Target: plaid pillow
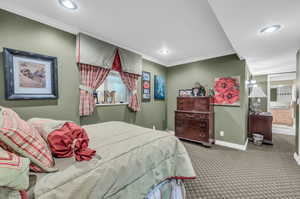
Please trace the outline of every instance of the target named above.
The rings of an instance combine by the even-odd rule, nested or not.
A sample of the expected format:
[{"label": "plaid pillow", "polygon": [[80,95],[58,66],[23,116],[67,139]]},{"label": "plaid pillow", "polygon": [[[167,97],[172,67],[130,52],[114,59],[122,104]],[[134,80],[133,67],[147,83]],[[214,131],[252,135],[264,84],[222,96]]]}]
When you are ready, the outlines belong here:
[{"label": "plaid pillow", "polygon": [[7,148],[22,156],[30,159],[32,164],[31,163],[30,167],[33,171],[40,172],[52,172],[58,169],[53,168],[54,164],[54,160],[53,159],[50,151],[47,144],[39,134],[36,130],[18,116],[13,110],[6,108],[0,107],[0,142],[2,141],[1,145],[3,148],[5,143],[6,147]]},{"label": "plaid pillow", "polygon": [[29,167],[30,161],[28,158],[24,158],[4,150],[0,148],[0,187],[5,187],[17,190],[25,190],[28,188],[29,184]]},{"label": "plaid pillow", "polygon": [[0,188],[0,198],[3,199],[29,199],[29,197],[26,191],[22,190],[22,191],[15,190],[7,188]]}]

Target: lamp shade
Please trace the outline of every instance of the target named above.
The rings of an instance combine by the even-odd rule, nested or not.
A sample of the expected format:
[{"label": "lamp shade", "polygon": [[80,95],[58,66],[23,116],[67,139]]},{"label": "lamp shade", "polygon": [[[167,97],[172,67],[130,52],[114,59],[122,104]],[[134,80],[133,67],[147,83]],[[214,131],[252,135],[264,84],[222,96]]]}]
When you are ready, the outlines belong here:
[{"label": "lamp shade", "polygon": [[261,88],[262,87],[253,87],[249,97],[252,98],[259,98],[268,97],[266,95]]}]

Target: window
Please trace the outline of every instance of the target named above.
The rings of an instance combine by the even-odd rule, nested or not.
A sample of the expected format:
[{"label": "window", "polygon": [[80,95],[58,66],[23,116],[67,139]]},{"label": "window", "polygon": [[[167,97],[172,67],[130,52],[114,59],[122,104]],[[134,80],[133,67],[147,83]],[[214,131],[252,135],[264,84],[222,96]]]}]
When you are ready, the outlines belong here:
[{"label": "window", "polygon": [[98,102],[98,104],[119,104],[128,103],[129,94],[129,90],[123,82],[119,73],[120,72],[114,71],[112,70],[104,82],[96,91],[98,100],[96,99]]}]

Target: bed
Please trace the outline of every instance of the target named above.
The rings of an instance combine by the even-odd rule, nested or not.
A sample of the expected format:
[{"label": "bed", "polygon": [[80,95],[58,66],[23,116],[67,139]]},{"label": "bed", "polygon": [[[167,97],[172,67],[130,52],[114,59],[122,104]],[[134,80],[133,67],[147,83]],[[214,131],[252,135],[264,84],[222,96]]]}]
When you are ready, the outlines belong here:
[{"label": "bed", "polygon": [[166,132],[153,130],[122,122],[108,122],[84,126],[83,127],[87,132],[90,139],[89,147],[96,150],[97,154],[92,160],[84,162],[76,162],[73,158],[55,159],[56,165],[59,168],[59,172],[49,173],[30,173],[38,177],[35,184],[30,190],[30,198],[43,199],[113,199],[120,198],[118,199],[167,198],[163,196],[177,195],[176,198],[184,198],[184,189],[182,184],[182,180],[189,180],[195,178],[195,173],[188,155],[182,143],[174,136]]}]

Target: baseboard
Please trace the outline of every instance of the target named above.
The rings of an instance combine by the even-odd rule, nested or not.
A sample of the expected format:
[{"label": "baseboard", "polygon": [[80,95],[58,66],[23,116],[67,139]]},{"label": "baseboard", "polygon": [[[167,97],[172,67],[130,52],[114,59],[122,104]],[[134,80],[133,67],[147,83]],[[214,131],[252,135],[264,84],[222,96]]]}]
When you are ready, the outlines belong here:
[{"label": "baseboard", "polygon": [[171,130],[166,129],[166,132],[171,133],[169,134],[175,135],[175,132]]},{"label": "baseboard", "polygon": [[247,139],[244,145],[237,144],[229,142],[219,140],[215,140],[215,144],[218,145],[231,148],[243,151],[246,151],[248,143],[248,139]]},{"label": "baseboard", "polygon": [[295,151],[294,156],[294,158],[298,165],[300,166],[300,158]]},{"label": "baseboard", "polygon": [[291,135],[295,136],[295,130],[292,128],[288,128],[274,127],[273,125],[272,132],[274,134],[278,134],[287,135]]}]

